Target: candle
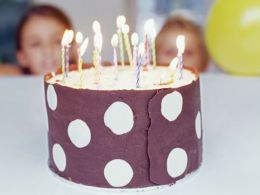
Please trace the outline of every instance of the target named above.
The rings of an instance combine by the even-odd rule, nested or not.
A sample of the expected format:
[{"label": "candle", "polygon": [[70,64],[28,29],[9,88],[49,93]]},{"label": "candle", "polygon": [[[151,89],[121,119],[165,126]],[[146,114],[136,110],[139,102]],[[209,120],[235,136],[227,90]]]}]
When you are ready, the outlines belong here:
[{"label": "candle", "polygon": [[80,86],[82,86],[83,82],[83,78],[82,67],[83,61],[82,57],[84,54],[88,46],[89,40],[89,38],[87,37],[80,46],[78,50],[78,69],[80,76]]},{"label": "candle", "polygon": [[144,43],[140,43],[139,45],[138,52],[138,65],[137,69],[136,82],[136,88],[140,88],[140,78],[141,68],[143,61],[143,56],[145,51],[145,47]]},{"label": "candle", "polygon": [[176,56],[170,63],[169,67],[171,71],[171,78],[174,79],[174,75],[176,75],[176,71],[178,64],[178,59]]},{"label": "candle", "polygon": [[185,36],[183,35],[178,35],[176,39],[176,44],[178,51],[177,57],[178,59],[178,66],[179,72],[180,76],[179,74],[179,79],[182,79],[183,63],[183,54],[185,50]]},{"label": "candle", "polygon": [[122,32],[122,28],[124,25],[126,21],[126,20],[125,16],[121,16],[123,15],[117,17],[117,32],[119,39],[120,56],[121,62],[121,64],[124,68],[124,56],[123,41]]},{"label": "candle", "polygon": [[72,42],[74,34],[75,33],[71,30],[66,29],[63,35],[61,43],[62,49],[61,55],[62,67],[63,80],[66,78],[64,77],[68,77],[69,67],[69,51],[70,43]]},{"label": "candle", "polygon": [[156,31],[154,26],[150,31],[151,40],[152,44],[151,42],[152,46],[152,56],[153,68],[156,68],[156,63],[157,65],[156,58],[156,46],[155,42],[156,36]]},{"label": "candle", "polygon": [[94,44],[93,59],[93,63],[95,70],[95,83],[99,83],[99,66],[101,62],[101,58],[100,54],[102,47],[102,43],[103,41],[101,31],[101,26],[99,22],[98,21],[94,21],[92,26],[94,33]]},{"label": "candle", "polygon": [[131,41],[133,48],[133,60],[132,60],[134,72],[136,72],[137,63],[138,47],[137,47],[139,40],[138,34],[137,33],[133,33],[131,37]]},{"label": "candle", "polygon": [[83,36],[81,32],[77,32],[76,35],[75,39],[77,44],[78,49],[77,47],[78,58],[78,70],[80,74],[81,70],[79,69],[81,69],[80,65],[81,66],[80,62],[83,61],[81,59],[80,50],[80,46],[83,41]]},{"label": "candle", "polygon": [[130,30],[128,25],[126,24],[122,27],[122,31],[124,35],[124,37],[125,45],[128,56],[129,61],[131,68],[133,65],[132,58],[132,54],[129,38],[129,30]]},{"label": "candle", "polygon": [[102,35],[101,33],[97,33],[96,35],[95,33],[94,40],[94,46],[95,48],[93,58],[94,58],[93,62],[94,60],[95,74],[95,83],[99,84],[100,78],[100,72],[101,60],[101,56],[100,54],[102,49],[103,39]]},{"label": "candle", "polygon": [[144,67],[147,71],[148,66],[150,63],[150,44],[151,46],[150,40],[151,36],[150,38],[150,33],[154,28],[154,20],[152,19],[148,19],[145,23],[144,27],[145,33],[145,63]]},{"label": "candle", "polygon": [[111,40],[111,44],[113,48],[113,59],[115,70],[115,80],[118,80],[118,65],[117,54],[116,49],[118,45],[118,35],[116,34],[114,34]]}]

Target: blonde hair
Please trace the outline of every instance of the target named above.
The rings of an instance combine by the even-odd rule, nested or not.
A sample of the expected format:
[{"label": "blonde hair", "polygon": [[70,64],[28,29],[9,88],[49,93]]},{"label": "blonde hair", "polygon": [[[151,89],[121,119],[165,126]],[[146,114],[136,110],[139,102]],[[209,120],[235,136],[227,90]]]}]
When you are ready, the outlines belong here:
[{"label": "blonde hair", "polygon": [[200,25],[196,23],[192,20],[182,15],[174,15],[169,18],[166,21],[162,27],[156,38],[156,46],[158,50],[160,49],[163,35],[166,32],[170,30],[182,30],[190,32],[194,34],[198,39],[200,44],[200,48],[202,56],[202,64],[198,67],[197,67],[200,72],[201,72],[205,71],[208,65],[209,61],[209,56],[205,43],[204,38],[204,34],[202,29]]}]

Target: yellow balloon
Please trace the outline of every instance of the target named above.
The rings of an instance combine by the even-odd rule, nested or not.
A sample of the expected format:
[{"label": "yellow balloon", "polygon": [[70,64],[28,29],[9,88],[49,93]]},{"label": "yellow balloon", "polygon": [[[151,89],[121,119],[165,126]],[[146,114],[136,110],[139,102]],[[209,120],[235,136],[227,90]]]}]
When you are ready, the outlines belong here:
[{"label": "yellow balloon", "polygon": [[260,75],[260,0],[217,0],[213,6],[209,16],[206,28],[206,40],[209,51],[214,61],[224,70],[232,74],[241,75],[249,75],[253,76]]}]

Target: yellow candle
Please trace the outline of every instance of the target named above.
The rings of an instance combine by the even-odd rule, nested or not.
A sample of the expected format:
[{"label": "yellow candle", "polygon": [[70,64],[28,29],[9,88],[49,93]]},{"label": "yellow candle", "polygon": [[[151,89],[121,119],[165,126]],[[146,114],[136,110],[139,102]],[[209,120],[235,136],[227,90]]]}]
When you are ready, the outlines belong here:
[{"label": "yellow candle", "polygon": [[81,71],[80,68],[80,61],[83,61],[81,59],[80,50],[80,46],[83,41],[83,36],[81,32],[77,32],[76,37],[76,42],[78,46],[78,50],[77,48],[78,52],[78,71],[80,72]]},{"label": "yellow candle", "polygon": [[102,49],[103,39],[102,34],[100,33],[96,33],[94,37],[94,46],[95,50],[94,48],[93,58],[93,62],[95,69],[95,83],[99,84],[99,78],[100,80],[99,76],[100,74],[99,70],[99,66],[101,65],[101,58],[100,53]]},{"label": "yellow candle", "polygon": [[83,42],[79,48],[79,52],[78,67],[80,75],[80,86],[84,85],[83,84],[83,74],[82,67],[83,61],[82,57],[84,54],[88,46],[89,38],[87,37]]},{"label": "yellow candle", "polygon": [[122,29],[123,35],[124,33],[124,38],[126,50],[128,55],[129,62],[131,67],[133,66],[132,54],[129,38],[129,27],[128,25],[124,25]]},{"label": "yellow candle", "polygon": [[65,48],[66,47],[62,46],[61,53],[61,57],[62,67],[62,71],[63,79],[65,79]]}]

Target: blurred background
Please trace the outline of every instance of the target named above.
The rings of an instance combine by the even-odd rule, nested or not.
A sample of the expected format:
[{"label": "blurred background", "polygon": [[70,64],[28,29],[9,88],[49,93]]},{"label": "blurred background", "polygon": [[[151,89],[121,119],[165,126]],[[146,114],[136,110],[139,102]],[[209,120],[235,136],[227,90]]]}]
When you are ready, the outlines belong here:
[{"label": "blurred background", "polygon": [[[145,20],[151,17],[156,20],[156,27],[158,31],[165,19],[176,9],[188,9],[196,15],[196,19],[200,24],[205,24],[206,18],[213,0],[111,0],[107,1],[101,0],[52,0],[0,0],[0,58],[1,62],[10,63],[16,63],[15,54],[15,43],[14,39],[16,26],[25,10],[32,4],[49,4],[54,5],[66,12],[66,14],[70,17],[75,28],[75,30],[80,31],[86,36],[93,37],[92,22],[97,19],[101,24],[104,37],[104,45],[102,53],[102,58],[106,60],[112,60],[110,41],[111,38],[116,29],[116,17],[123,14],[127,17],[127,22],[130,26],[132,32],[135,31],[142,33]],[[89,62],[93,56],[86,54],[84,58]],[[90,43],[91,47],[94,43]],[[88,48],[88,52],[92,51]]]},{"label": "blurred background", "polygon": [[[101,24],[103,39],[102,60],[109,61],[113,60],[111,44],[111,37],[117,31],[116,22],[117,15],[125,15],[130,28],[130,33],[138,32],[142,40],[144,36],[144,24],[147,19],[152,18],[155,20],[155,29],[158,34],[164,26],[166,20],[173,12],[184,10],[189,12],[193,25],[193,32],[197,23],[204,33],[202,38],[197,34],[197,40],[203,41],[206,49],[201,48],[193,49],[209,54],[204,60],[210,59],[211,65],[207,66],[209,71],[212,66],[214,70],[231,74],[247,76],[260,76],[260,63],[259,59],[260,47],[260,0],[236,0],[238,1],[230,0],[111,0],[107,1],[101,0],[32,0],[0,0],[0,64],[10,64],[17,65],[15,46],[15,34],[18,22],[29,6],[37,4],[50,4],[64,11],[72,21],[75,31],[81,31],[85,37],[87,36],[91,39],[86,54],[83,58],[85,62],[91,62],[93,51],[93,35],[92,24],[94,20],[98,20]],[[187,43],[188,47],[188,51],[184,54],[184,58],[188,61],[188,55],[192,53],[192,45],[197,45],[191,41],[191,44]],[[190,21],[174,21],[178,28],[184,28]],[[164,51],[172,54],[177,52],[169,49]],[[193,58],[191,63],[195,63]],[[206,68],[200,70],[204,72]]]}]

